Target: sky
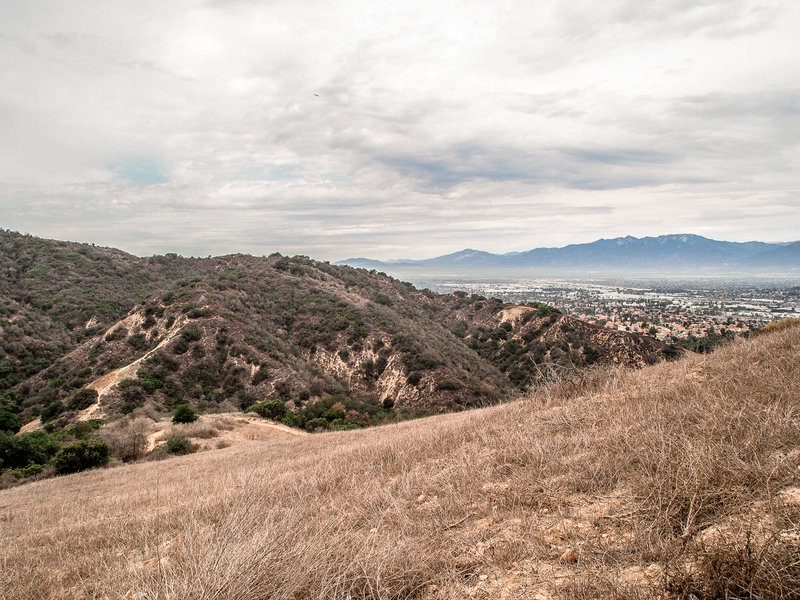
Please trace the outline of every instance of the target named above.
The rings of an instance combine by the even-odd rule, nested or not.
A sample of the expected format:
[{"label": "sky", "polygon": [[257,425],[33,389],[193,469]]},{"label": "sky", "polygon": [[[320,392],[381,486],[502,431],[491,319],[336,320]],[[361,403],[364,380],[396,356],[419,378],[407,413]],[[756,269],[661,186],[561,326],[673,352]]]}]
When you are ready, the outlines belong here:
[{"label": "sky", "polygon": [[800,239],[800,2],[713,0],[394,1],[96,0],[0,0],[0,227],[47,237],[114,246],[142,256],[174,251],[187,256],[280,252],[333,261],[349,257],[426,258],[470,247],[500,253],[614,237],[690,233],[731,241],[791,241]]}]

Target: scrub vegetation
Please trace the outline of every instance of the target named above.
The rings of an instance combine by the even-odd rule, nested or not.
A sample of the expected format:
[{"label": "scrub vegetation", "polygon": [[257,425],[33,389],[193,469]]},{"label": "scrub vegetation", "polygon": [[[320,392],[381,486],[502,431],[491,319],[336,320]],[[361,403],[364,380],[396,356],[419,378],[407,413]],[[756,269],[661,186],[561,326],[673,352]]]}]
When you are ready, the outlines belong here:
[{"label": "scrub vegetation", "polygon": [[522,401],[365,429],[269,439],[170,459],[85,472],[0,491],[3,521],[0,530],[0,588],[9,600],[36,598],[236,598],[240,600],[314,598],[704,598],[796,598],[800,593],[800,481],[800,327],[793,325],[702,355],[692,354],[636,370],[620,366],[597,367],[580,379],[559,379],[533,388]]}]

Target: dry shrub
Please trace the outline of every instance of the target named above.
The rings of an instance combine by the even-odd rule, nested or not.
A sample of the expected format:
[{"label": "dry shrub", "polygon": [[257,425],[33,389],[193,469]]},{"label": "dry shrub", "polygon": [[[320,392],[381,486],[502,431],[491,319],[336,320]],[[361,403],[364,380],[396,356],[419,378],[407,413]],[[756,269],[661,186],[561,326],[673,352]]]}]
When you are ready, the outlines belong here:
[{"label": "dry shrub", "polygon": [[153,429],[153,421],[145,417],[137,417],[135,418],[123,418],[107,425],[101,429],[100,434],[109,445],[112,456],[126,462],[139,459],[146,453],[148,444],[148,435]]},{"label": "dry shrub", "polygon": [[800,325],[800,318],[794,318],[788,317],[768,324],[759,330],[758,329],[757,335],[767,334],[780,331]]},{"label": "dry shrub", "polygon": [[218,423],[214,422],[210,422],[206,420],[200,420],[192,423],[180,424],[173,424],[162,432],[158,437],[158,441],[163,441],[175,435],[181,435],[189,438],[204,439],[208,439],[220,436]]},{"label": "dry shrub", "polygon": [[741,520],[738,530],[697,542],[690,548],[688,564],[675,568],[668,581],[668,589],[680,597],[698,598],[704,600],[725,600],[733,598],[800,598],[800,548],[797,537],[797,519],[782,523],[782,527],[774,523],[769,526]]},{"label": "dry shrub", "polygon": [[213,422],[214,427],[220,430],[227,431],[233,430],[238,426],[237,419],[233,417],[229,417],[214,417]]}]

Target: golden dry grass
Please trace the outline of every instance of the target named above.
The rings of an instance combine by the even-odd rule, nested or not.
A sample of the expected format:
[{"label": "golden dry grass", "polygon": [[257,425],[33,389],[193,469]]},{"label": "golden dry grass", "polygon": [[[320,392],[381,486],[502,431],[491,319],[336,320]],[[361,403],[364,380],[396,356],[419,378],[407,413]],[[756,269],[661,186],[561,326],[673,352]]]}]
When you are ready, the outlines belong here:
[{"label": "golden dry grass", "polygon": [[[137,464],[43,481],[0,492],[0,595],[3,599],[80,598],[181,599],[424,598],[800,598],[800,555],[798,551],[800,426],[800,329],[794,326],[713,353],[638,370],[598,371],[576,384],[554,383],[522,401],[502,406],[359,431],[277,438],[159,462]],[[578,562],[559,562],[566,549],[573,549]]]}]

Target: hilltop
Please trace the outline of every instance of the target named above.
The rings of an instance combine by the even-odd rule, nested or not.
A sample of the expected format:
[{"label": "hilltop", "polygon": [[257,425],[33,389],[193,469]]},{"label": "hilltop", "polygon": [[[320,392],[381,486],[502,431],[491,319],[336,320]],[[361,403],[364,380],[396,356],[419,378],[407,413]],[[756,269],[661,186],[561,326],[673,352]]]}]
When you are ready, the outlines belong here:
[{"label": "hilltop", "polygon": [[709,355],[692,355],[635,370],[610,366],[578,381],[562,381],[535,388],[523,401],[355,431],[267,439],[173,459],[86,472],[1,491],[0,586],[8,600],[28,598],[182,598],[187,599],[420,598],[425,600],[467,598],[796,598],[800,592],[800,489],[797,477],[800,461],[800,330],[795,319],[754,339],[736,342]]},{"label": "hilltop", "polygon": [[265,401],[273,402],[275,416],[290,425],[309,429],[358,427],[409,417],[495,404],[557,373],[596,364],[644,365],[670,355],[670,348],[648,337],[601,329],[571,318],[546,305],[518,306],[467,294],[438,295],[374,271],[332,265],[302,257],[234,255],[204,259],[187,259],[174,255],[140,258],[113,249],[45,240],[3,231],[0,237],[4,268],[0,280],[4,300],[0,323],[4,354],[0,358],[5,409],[18,413],[23,421],[57,428],[92,418],[110,418],[144,408],[167,412],[186,402],[206,413],[242,410]]}]

